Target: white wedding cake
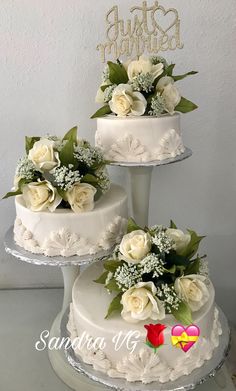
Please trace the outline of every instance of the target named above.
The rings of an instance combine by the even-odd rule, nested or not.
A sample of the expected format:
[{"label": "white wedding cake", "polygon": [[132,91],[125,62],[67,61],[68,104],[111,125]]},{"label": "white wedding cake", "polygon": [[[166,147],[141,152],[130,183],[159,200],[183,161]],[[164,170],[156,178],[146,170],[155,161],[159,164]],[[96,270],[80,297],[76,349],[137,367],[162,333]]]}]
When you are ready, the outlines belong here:
[{"label": "white wedding cake", "polygon": [[[85,363],[91,364],[95,370],[105,373],[112,378],[123,378],[130,382],[140,381],[146,383],[157,381],[164,383],[189,374],[195,369],[203,365],[205,361],[211,359],[214,349],[219,345],[219,337],[222,332],[218,317],[218,311],[214,303],[215,295],[213,286],[209,281],[209,299],[206,305],[194,313],[193,322],[201,329],[201,337],[194,347],[186,353],[179,349],[173,347],[171,340],[171,328],[177,323],[172,315],[167,315],[162,322],[166,325],[165,336],[165,345],[156,353],[145,344],[147,334],[144,325],[153,321],[149,319],[135,324],[128,323],[118,314],[108,320],[104,319],[111,297],[102,287],[93,282],[101,272],[102,268],[100,264],[94,264],[84,271],[75,282],[72,293],[72,301],[68,326],[72,342],[74,341],[76,356]],[[88,337],[98,343],[91,349],[87,348],[85,342]],[[101,349],[99,345],[104,340],[105,347]],[[81,339],[81,345],[75,340],[79,338]]]},{"label": "white wedding cake", "polygon": [[5,198],[15,195],[16,218],[14,226],[14,238],[16,243],[31,253],[40,254],[51,257],[56,256],[68,257],[76,255],[80,256],[97,253],[101,251],[112,249],[121,239],[127,224],[127,195],[121,187],[111,184],[105,167],[106,162],[100,150],[91,146],[87,141],[81,140],[77,138],[77,128],[73,128],[62,138],[54,136],[38,137],[26,137],[26,156],[20,159],[17,165],[13,191],[6,194]]},{"label": "white wedding cake", "polygon": [[102,149],[106,159],[119,162],[146,162],[173,158],[182,154],[185,150],[182,139],[180,124],[180,115],[176,113],[172,116],[167,114],[160,117],[151,116],[133,117],[122,118],[109,115],[105,117],[97,119],[97,129],[95,137],[96,145]]},{"label": "white wedding cake", "polygon": [[198,108],[195,104],[183,97],[176,86],[178,81],[197,72],[193,71],[182,75],[173,75],[174,64],[168,64],[164,58],[159,56],[150,57],[140,56],[138,60],[130,60],[122,64],[119,60],[116,64],[109,61],[103,73],[103,81],[97,93],[96,101],[104,105],[91,118],[97,118],[97,128],[95,137],[96,143],[103,151],[105,158],[114,162],[145,163],[173,158],[184,153],[185,149],[182,138],[179,112],[186,113]]},{"label": "white wedding cake", "polygon": [[69,319],[67,326],[74,351],[79,360],[91,365],[96,371],[105,373],[112,378],[122,378],[130,382],[150,383],[156,381],[163,383],[175,380],[203,366],[206,361],[211,359],[214,351],[218,346],[222,331],[219,319],[219,313],[215,303],[215,293],[214,288],[208,276],[208,271],[206,259],[198,254],[198,245],[203,238],[190,229],[185,233],[177,228],[172,221],[169,229],[159,226],[142,229],[131,219],[128,223],[126,234],[107,261],[89,266],[77,279],[73,287]]}]

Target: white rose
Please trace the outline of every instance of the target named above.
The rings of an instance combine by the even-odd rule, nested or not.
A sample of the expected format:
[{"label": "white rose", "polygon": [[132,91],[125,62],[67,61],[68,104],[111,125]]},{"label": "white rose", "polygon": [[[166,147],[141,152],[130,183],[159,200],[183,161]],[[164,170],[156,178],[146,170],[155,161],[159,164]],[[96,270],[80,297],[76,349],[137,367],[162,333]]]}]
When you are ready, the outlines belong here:
[{"label": "white rose", "polygon": [[178,90],[175,85],[173,78],[166,76],[165,76],[158,81],[156,88],[157,91],[162,94],[162,96],[165,102],[165,110],[171,114],[174,114],[175,107],[178,105],[181,99],[181,96]]},{"label": "white rose", "polygon": [[127,65],[127,71],[130,82],[131,81],[140,74],[145,74],[149,73],[153,76],[153,81],[159,76],[163,73],[163,69],[164,67],[162,63],[159,63],[155,65],[153,65],[150,59],[145,57],[146,56],[140,56],[139,60],[132,61],[128,64]]},{"label": "white rose", "polygon": [[209,291],[205,283],[206,277],[199,275],[187,275],[176,279],[175,284],[175,289],[179,297],[189,305],[190,309],[194,312],[199,310],[209,299]]},{"label": "white rose", "polygon": [[147,106],[147,102],[143,95],[139,92],[134,92],[132,88],[129,84],[120,84],[115,88],[113,92],[111,101],[109,103],[112,112],[113,112],[119,116],[125,116],[129,115],[140,116],[144,114]]},{"label": "white rose", "polygon": [[62,199],[59,195],[57,191],[50,182],[46,181],[38,182],[34,182],[26,184],[22,187],[22,192],[25,203],[27,208],[35,212],[40,211],[49,210],[50,212],[54,212],[58,205],[61,203]]},{"label": "white rose", "polygon": [[35,142],[33,148],[29,151],[28,158],[33,162],[35,166],[38,170],[49,171],[58,166],[59,164],[59,153],[54,150],[55,146],[55,142],[46,138],[44,139],[40,139],[39,141]]},{"label": "white rose", "polygon": [[137,323],[140,321],[145,320],[149,318],[153,320],[160,320],[164,319],[165,315],[165,310],[164,303],[160,301],[156,296],[157,290],[153,282],[140,282],[130,289],[123,294],[121,299],[121,303],[123,307],[121,314],[124,320],[130,323]]},{"label": "white rose", "polygon": [[188,233],[185,234],[184,232],[178,229],[174,229],[170,228],[165,232],[168,237],[173,240],[174,243],[173,248],[177,253],[181,254],[187,247],[190,242],[191,238],[191,235]]},{"label": "white rose", "polygon": [[72,189],[68,190],[66,193],[66,197],[72,209],[75,213],[80,213],[89,211],[93,210],[94,206],[94,197],[97,191],[95,187],[91,185],[90,184],[77,182],[73,185]]},{"label": "white rose", "polygon": [[150,252],[151,248],[151,238],[149,234],[141,230],[137,230],[125,235],[124,236],[120,244],[119,248],[124,260],[131,263],[136,263],[140,261]]}]

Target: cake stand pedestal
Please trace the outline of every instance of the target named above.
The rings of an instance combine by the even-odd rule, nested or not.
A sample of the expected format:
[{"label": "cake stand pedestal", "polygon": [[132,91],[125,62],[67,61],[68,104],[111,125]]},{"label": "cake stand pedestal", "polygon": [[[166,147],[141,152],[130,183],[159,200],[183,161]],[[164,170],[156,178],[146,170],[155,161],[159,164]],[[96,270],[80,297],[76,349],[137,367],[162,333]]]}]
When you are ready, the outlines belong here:
[{"label": "cake stand pedestal", "polygon": [[[102,251],[93,255],[81,256],[75,256],[67,258],[59,257],[48,257],[31,253],[18,246],[14,241],[13,227],[11,227],[6,233],[4,243],[6,252],[21,261],[40,266],[49,266],[60,267],[63,275],[64,291],[63,301],[61,310],[56,317],[50,329],[49,340],[53,338],[61,338],[61,324],[62,318],[71,302],[72,296],[72,288],[75,280],[79,274],[81,269],[97,261],[101,261],[109,255],[111,251]],[[81,391],[81,379],[79,382],[77,378],[81,378],[83,383],[88,384],[89,382],[85,377],[77,373],[67,360],[63,349],[54,349],[52,350],[48,349],[48,354],[50,362],[57,375],[63,382],[76,391]]]},{"label": "cake stand pedestal", "polygon": [[184,160],[192,156],[192,150],[186,147],[184,153],[174,158],[167,159],[160,161],[154,161],[146,163],[138,163],[116,162],[110,164],[113,166],[118,166],[128,168],[130,187],[131,187],[131,197],[133,213],[133,216],[137,224],[143,227],[148,225],[149,207],[150,194],[152,173],[154,167],[166,165],[176,163]]}]

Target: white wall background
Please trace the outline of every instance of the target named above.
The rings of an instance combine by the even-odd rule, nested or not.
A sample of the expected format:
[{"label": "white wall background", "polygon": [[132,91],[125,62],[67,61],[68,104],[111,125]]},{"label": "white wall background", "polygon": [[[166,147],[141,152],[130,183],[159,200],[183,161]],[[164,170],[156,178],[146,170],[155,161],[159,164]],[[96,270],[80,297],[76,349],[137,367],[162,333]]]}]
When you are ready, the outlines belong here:
[{"label": "white wall background", "polygon": [[[221,1],[217,0],[162,0],[163,6],[178,8],[182,23],[182,37],[185,49],[166,54],[169,60],[176,61],[178,71],[199,70],[199,75],[180,83],[183,94],[199,104],[199,110],[182,118],[185,143],[195,151],[192,158],[182,163],[155,169],[153,177],[151,201],[151,223],[167,223],[171,217],[181,226],[194,228],[207,236],[203,250],[208,253],[212,278],[217,290],[217,300],[223,307],[230,318],[236,322],[236,307],[233,302],[236,294],[236,258],[235,254],[236,232],[236,87],[235,77],[236,61],[236,0]],[[23,153],[24,135],[61,134],[78,123],[81,135],[93,142],[96,123],[88,118],[96,109],[94,98],[102,68],[96,45],[104,39],[104,14],[114,3],[119,4],[124,16],[129,7],[142,1],[119,0],[115,1],[102,0],[98,2],[80,0],[1,0],[0,15],[0,127],[1,136],[0,157],[1,164],[0,172],[1,194],[5,193],[11,186],[16,160]],[[22,264],[6,255],[2,244],[0,251],[0,287],[57,286],[61,284],[60,272],[55,268],[43,268]],[[14,221],[14,200],[0,201],[1,224],[0,228],[1,244],[6,230]],[[113,180],[126,184],[124,170],[111,169]]]}]

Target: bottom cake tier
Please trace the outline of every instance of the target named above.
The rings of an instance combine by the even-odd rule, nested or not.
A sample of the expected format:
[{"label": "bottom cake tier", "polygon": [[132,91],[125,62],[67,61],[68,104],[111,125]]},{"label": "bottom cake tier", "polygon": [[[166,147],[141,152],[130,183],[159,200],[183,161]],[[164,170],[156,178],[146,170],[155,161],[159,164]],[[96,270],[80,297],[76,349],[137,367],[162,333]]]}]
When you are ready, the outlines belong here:
[{"label": "bottom cake tier", "polygon": [[167,315],[163,321],[159,322],[166,326],[164,333],[164,345],[155,351],[145,344],[147,331],[143,326],[154,322],[148,319],[137,324],[126,323],[119,314],[113,316],[109,319],[104,319],[112,296],[103,287],[93,281],[101,274],[102,266],[99,262],[90,266],[77,278],[72,291],[72,302],[70,309],[69,321],[67,326],[75,353],[84,363],[92,365],[95,370],[105,373],[112,378],[123,378],[130,382],[140,381],[146,384],[155,381],[163,383],[175,380],[184,375],[189,375],[193,370],[202,366],[206,360],[210,360],[214,350],[219,344],[219,339],[222,331],[218,316],[218,311],[215,305],[215,294],[213,284],[209,281],[210,300],[200,310],[193,315],[193,322],[200,330],[200,335],[196,343],[186,352],[172,345],[171,328],[178,323],[171,315]]}]

